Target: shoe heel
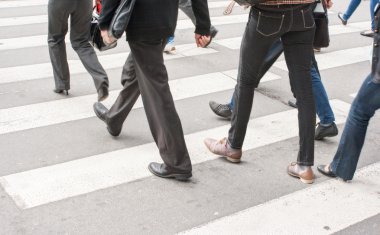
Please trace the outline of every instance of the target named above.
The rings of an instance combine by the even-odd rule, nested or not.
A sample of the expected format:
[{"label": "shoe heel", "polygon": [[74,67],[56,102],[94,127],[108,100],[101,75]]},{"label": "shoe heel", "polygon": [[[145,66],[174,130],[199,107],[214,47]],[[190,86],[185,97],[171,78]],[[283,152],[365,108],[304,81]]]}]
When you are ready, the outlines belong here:
[{"label": "shoe heel", "polygon": [[314,179],[310,180],[305,179],[301,178],[300,177],[301,182],[305,183],[306,184],[312,184],[314,181]]},{"label": "shoe heel", "polygon": [[227,160],[233,163],[239,163],[242,161],[239,159],[235,159],[230,157],[226,157]]},{"label": "shoe heel", "polygon": [[188,181],[192,176],[192,174],[190,173],[188,174],[184,174],[176,175],[174,178],[179,181]]}]

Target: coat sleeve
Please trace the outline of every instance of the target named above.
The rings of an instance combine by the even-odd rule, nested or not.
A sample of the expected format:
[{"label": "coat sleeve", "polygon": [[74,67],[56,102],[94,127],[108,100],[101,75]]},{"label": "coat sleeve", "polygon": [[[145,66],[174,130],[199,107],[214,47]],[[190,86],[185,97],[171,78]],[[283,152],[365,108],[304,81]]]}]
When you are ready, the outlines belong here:
[{"label": "coat sleeve", "polygon": [[99,28],[102,30],[108,29],[116,10],[119,5],[121,0],[102,0],[102,9],[98,20]]},{"label": "coat sleeve", "polygon": [[192,4],[192,8],[196,19],[196,26],[195,33],[202,35],[210,35],[210,29],[211,25],[210,20],[208,6],[207,0],[191,0]]}]

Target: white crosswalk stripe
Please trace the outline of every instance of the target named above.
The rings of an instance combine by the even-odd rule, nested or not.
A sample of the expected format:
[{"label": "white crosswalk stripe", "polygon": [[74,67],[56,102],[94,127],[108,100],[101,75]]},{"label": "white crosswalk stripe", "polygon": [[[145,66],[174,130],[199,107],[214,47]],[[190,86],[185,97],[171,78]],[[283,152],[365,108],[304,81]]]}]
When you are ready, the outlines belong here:
[{"label": "white crosswalk stripe", "polygon": [[[0,134],[8,133],[56,124],[83,119],[95,116],[92,106],[96,99],[96,95],[88,95],[86,96],[76,97],[69,99],[59,100],[36,104],[17,107],[6,109],[0,109]],[[206,74],[202,75],[174,80],[169,82],[174,99],[177,100],[194,97],[210,93],[222,91],[234,88],[236,78],[237,74],[237,70],[230,70],[222,72]],[[116,98],[120,90],[115,90],[110,93],[110,97],[105,102],[106,105],[111,105]],[[267,73],[263,78],[263,82],[280,79],[281,77],[271,73]],[[142,107],[142,103],[139,98],[134,108],[138,108]]]},{"label": "white crosswalk stripe", "polygon": [[[233,234],[238,229],[240,234],[331,234],[339,231],[362,220],[378,214],[380,210],[379,190],[380,186],[380,163],[376,163],[358,171],[357,176],[357,182],[352,184],[348,184],[338,180],[331,180],[310,188],[302,190],[245,210],[230,216],[225,217],[200,227],[179,234]],[[269,223],[266,221],[277,221],[274,223]]]},{"label": "white crosswalk stripe", "polygon": [[[149,172],[146,169],[148,163],[160,159],[155,143],[150,143],[145,145],[94,156],[75,161],[6,176],[0,178],[0,183],[13,198],[19,207],[23,209],[29,208],[48,203],[58,200],[133,181],[140,178],[149,176]],[[290,138],[296,137],[298,133],[297,126],[297,110],[291,110],[255,119],[250,122],[247,135],[246,134],[245,150],[256,148]],[[185,137],[186,141],[193,164],[204,162],[215,158],[202,144],[202,140],[206,137],[220,138],[228,132],[229,125],[220,127],[197,133],[191,134]],[[337,123],[344,123],[349,109],[349,104],[336,100],[331,102],[337,116]],[[139,156],[139,158],[134,158],[130,156]]]},{"label": "white crosswalk stripe", "polygon": [[[331,36],[334,35],[338,35],[350,33],[360,32],[367,29],[370,22],[365,22],[359,22],[350,24],[346,26],[340,25],[330,25],[329,28],[329,33]],[[236,38],[231,38],[215,40],[216,43],[231,49],[239,49],[241,44],[242,37],[234,37]]]},{"label": "white crosswalk stripe", "polygon": [[[3,1],[0,5],[0,9],[5,8],[25,7],[36,6],[43,6],[47,5],[48,1],[49,0],[13,0],[11,1]],[[208,6],[210,9],[214,8],[218,8],[225,7],[231,2],[229,1],[216,1],[214,2],[208,2]]]},{"label": "white crosswalk stripe", "polygon": [[[32,47],[45,46],[47,45],[47,35],[37,35],[35,36],[29,36],[17,38],[0,39],[0,51],[5,50],[19,49]],[[333,25],[329,26],[330,35],[338,35],[342,34],[359,32],[367,29],[370,22],[361,22],[353,23],[349,25],[345,26],[339,25]],[[239,49],[241,42],[241,37],[237,37],[235,38],[231,38],[215,40],[216,43],[231,49]],[[219,22],[219,25],[227,24],[234,21],[235,19],[238,24],[240,19],[237,17],[230,21],[224,22]],[[124,36],[121,40],[121,42],[125,40]],[[69,39],[69,34],[65,37]],[[215,22],[215,25],[218,25],[218,22]],[[69,41],[66,42],[69,44]]]},{"label": "white crosswalk stripe", "polygon": [[[315,55],[318,61],[319,61],[318,66],[320,70],[349,65],[369,60],[370,46],[353,48]],[[8,75],[0,80],[0,84],[32,80],[51,77],[53,76],[53,74],[50,63],[42,63],[44,64],[39,64],[19,66],[4,68],[0,68],[0,74],[6,74]],[[217,53],[216,49],[206,48],[207,49],[200,48],[196,48],[195,44],[185,44],[183,45],[176,45],[177,53],[174,55],[164,55],[165,60],[170,60],[193,56]],[[99,56],[99,59],[105,69],[109,69],[122,68],[129,53],[116,53],[118,54],[105,55]],[[69,60],[70,72],[73,74],[87,73],[80,60]],[[287,67],[284,61],[279,61],[274,64],[275,67],[287,70]]]},{"label": "white crosswalk stripe", "polygon": [[[6,68],[0,68],[0,73],[7,74],[7,75],[4,79],[0,80],[0,84],[5,83],[16,82],[52,77],[53,73],[51,63],[41,63],[43,64],[38,64],[19,66],[12,67]],[[164,60],[170,60],[192,56],[211,54],[217,52],[216,50],[209,48],[197,48],[195,44],[194,43],[190,44],[176,45],[176,54],[172,54],[170,55],[164,54]],[[128,56],[129,52],[124,53],[120,53],[108,55],[103,55],[98,57],[104,69],[108,69],[121,68],[124,64]],[[80,60],[69,60],[70,73],[75,74],[86,73],[86,70]]]},{"label": "white crosswalk stripe", "polygon": [[[353,48],[322,54],[317,54],[316,59],[318,62],[318,68],[321,70],[339,67],[362,62],[369,62],[370,57],[370,53],[372,48],[371,46],[366,46],[364,47]],[[279,61],[274,64],[275,67],[282,69],[287,71],[287,66],[285,61]]]},{"label": "white crosswalk stripe", "polygon": [[[35,87],[53,77],[51,63],[40,57],[37,63],[32,57],[16,58],[12,53],[42,49],[47,50],[47,32],[21,32],[32,25],[39,24],[47,26],[46,6],[49,0],[0,0],[0,11],[18,12],[16,17],[0,17],[0,30],[5,28],[20,29],[20,34],[12,32],[13,37],[0,39],[0,55],[5,55],[11,62],[0,66],[0,100],[9,101],[14,98],[20,103],[4,106],[0,111],[0,202],[6,212],[0,215],[0,234],[15,234],[21,230],[4,230],[3,222],[13,229],[22,216],[25,233],[35,233],[36,225],[45,224],[49,233],[72,234],[61,227],[49,230],[55,224],[63,224],[66,220],[75,227],[91,227],[93,232],[96,225],[87,219],[86,213],[96,214],[104,209],[109,213],[125,213],[108,205],[109,191],[116,190],[118,194],[134,185],[144,190],[148,183],[159,181],[147,169],[148,163],[162,161],[156,145],[149,136],[124,146],[133,136],[108,137],[105,129],[104,149],[91,142],[92,136],[88,136],[89,141],[77,142],[65,139],[63,143],[75,144],[79,152],[72,153],[70,148],[62,154],[56,152],[45,135],[57,142],[61,141],[61,132],[77,133],[73,126],[84,125],[93,133],[95,116],[92,106],[98,96],[95,92],[58,99],[43,88],[39,89]],[[223,177],[234,177],[229,164],[223,165],[222,179],[199,178],[182,188],[178,187],[179,193],[186,188],[206,187],[209,182],[215,182],[220,190],[207,194],[189,194],[196,202],[205,196],[208,206],[195,206],[188,201],[183,203],[185,210],[155,219],[159,222],[149,225],[157,233],[169,233],[158,225],[163,221],[180,221],[170,233],[194,234],[331,234],[380,214],[379,186],[380,180],[380,163],[377,159],[365,162],[365,167],[358,170],[354,181],[350,183],[334,180],[319,182],[318,176],[315,184],[305,188],[296,187],[289,183],[293,179],[287,177],[281,180],[292,191],[284,193],[275,188],[269,190],[273,197],[263,194],[255,201],[237,210],[230,209],[237,204],[224,203],[226,208],[220,216],[212,209],[216,198],[225,199],[221,190],[233,187],[223,181]],[[248,11],[237,5],[231,15],[221,15],[231,0],[213,0],[207,2],[212,12],[217,12],[211,19],[213,25],[218,26],[219,33],[209,48],[197,48],[195,44],[176,40],[176,54],[164,54],[165,61],[170,61],[168,69],[169,77],[180,71],[169,83],[175,104],[192,114],[181,118],[188,127],[184,128],[187,147],[196,173],[204,174],[198,169],[207,165],[207,171],[221,171],[220,167],[214,167],[219,161],[218,157],[210,153],[203,144],[203,138],[210,137],[218,139],[228,135],[229,123],[221,124],[221,120],[215,119],[196,129],[189,123],[207,119],[211,112],[205,113],[197,111],[201,101],[206,107],[211,95],[220,96],[232,93],[237,83],[239,50],[242,38],[241,31],[248,19]],[[299,134],[298,128],[297,109],[291,109],[283,104],[292,96],[290,91],[278,94],[273,92],[288,85],[286,62],[281,58],[270,72],[266,73],[261,82],[265,82],[255,94],[259,96],[252,112],[261,111],[260,115],[251,117],[243,148],[243,162],[235,170],[247,171],[250,162],[244,162],[244,156],[273,146],[274,152],[286,155],[294,155],[298,146],[289,146],[294,150],[285,149],[283,144],[294,141]],[[319,69],[326,74],[347,68],[352,74],[361,73],[368,67],[363,63],[370,60],[371,43],[341,41],[341,45],[316,54]],[[356,97],[358,88],[345,87],[335,88],[331,84],[341,84],[342,75],[328,80],[330,101],[340,132],[347,118],[352,98]],[[129,53],[124,37],[118,46],[127,48],[122,54],[120,49],[98,54],[99,60],[106,70],[121,69]],[[329,30],[332,42],[337,37],[346,39],[352,34],[368,29],[370,21],[362,19],[344,26],[330,23]],[[127,207],[139,212],[133,222],[149,217],[149,209],[158,205],[156,200],[144,201],[143,210],[132,204]],[[193,33],[194,24],[180,12],[176,35]],[[325,142],[316,142],[316,156],[324,156],[328,149],[335,148],[340,139],[332,138]],[[88,76],[80,60],[69,59],[70,75]],[[20,153],[19,148],[28,156],[30,150],[41,149],[40,153],[30,156],[37,163],[32,167],[22,164],[23,159],[12,152]],[[203,216],[212,212],[212,216],[205,216],[193,223],[186,215],[199,210]],[[143,112],[135,112],[144,106],[139,98],[132,110],[137,119],[143,119]],[[83,200],[89,200],[87,207],[80,212],[63,207],[66,202],[79,209]],[[110,107],[120,91],[118,86],[103,103]],[[124,234],[144,234],[148,231],[134,224],[132,232],[122,230]],[[30,135],[37,139],[13,144],[1,140],[17,140]],[[87,195],[105,195],[101,202],[92,202]],[[159,202],[168,208],[172,207],[171,200],[183,200],[170,198]],[[159,189],[166,192],[177,184],[172,181],[165,181],[168,188]],[[32,218],[33,226],[27,227],[28,217],[34,213],[41,214]],[[52,207],[59,211],[57,216],[46,216]],[[113,221],[111,227],[122,226],[130,222]],[[254,158],[255,167],[261,167],[264,159]],[[183,66],[183,63],[193,63],[199,67],[199,71],[190,66]],[[248,199],[236,192],[237,201]],[[336,95],[333,91],[344,88],[345,93]],[[223,32],[225,28],[230,30],[236,26],[240,30]],[[33,10],[22,15],[22,9]],[[85,84],[74,84],[82,88]],[[112,234],[120,232],[112,229]],[[50,133],[52,129],[58,133]],[[6,61],[4,56],[0,61]],[[7,173],[1,172],[5,168]]]}]

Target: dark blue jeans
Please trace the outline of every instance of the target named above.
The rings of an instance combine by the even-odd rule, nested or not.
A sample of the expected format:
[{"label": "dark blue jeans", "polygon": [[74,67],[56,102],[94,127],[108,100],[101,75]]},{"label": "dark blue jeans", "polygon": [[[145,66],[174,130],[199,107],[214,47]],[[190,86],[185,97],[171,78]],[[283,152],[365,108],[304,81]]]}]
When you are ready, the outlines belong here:
[{"label": "dark blue jeans", "polygon": [[310,3],[307,5],[291,5],[269,6],[258,5],[251,7],[250,15],[241,44],[237,84],[235,88],[234,97],[234,108],[232,113],[231,126],[228,137],[228,141],[231,147],[238,149],[242,148],[253,102],[254,90],[259,84],[261,77],[261,69],[266,56],[269,52],[273,44],[281,38],[284,49],[285,58],[289,71],[289,75],[295,95],[298,99],[298,104],[299,144],[300,148],[298,154],[297,163],[301,165],[310,166],[314,164],[314,141],[316,112],[311,83],[311,74],[310,70],[312,55],[312,46],[315,28],[315,25]]},{"label": "dark blue jeans", "polygon": [[338,148],[334,158],[331,164],[332,171],[339,177],[345,180],[350,180],[353,178],[364,142],[369,121],[373,116],[376,110],[380,108],[380,84],[374,82],[372,77],[370,74],[363,83],[355,99],[352,104]]},{"label": "dark blue jeans", "polygon": [[316,111],[322,125],[323,124],[329,124],[335,121],[335,117],[331,107],[329,101],[326,91],[322,82],[317,63],[314,55],[313,53],[311,69],[312,86],[316,107]]}]

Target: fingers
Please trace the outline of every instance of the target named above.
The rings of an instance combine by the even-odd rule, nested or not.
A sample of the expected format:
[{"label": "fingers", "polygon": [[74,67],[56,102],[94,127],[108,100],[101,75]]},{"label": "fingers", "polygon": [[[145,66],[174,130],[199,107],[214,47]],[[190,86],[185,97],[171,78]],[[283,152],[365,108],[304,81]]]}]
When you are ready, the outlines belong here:
[{"label": "fingers", "polygon": [[109,37],[108,30],[101,30],[101,35],[103,39],[103,42],[107,45],[114,43],[116,40],[116,39],[110,36]]},{"label": "fingers", "polygon": [[210,36],[203,36],[199,39],[201,47],[205,47],[210,41],[211,40]]},{"label": "fingers", "polygon": [[202,36],[198,34],[195,35],[195,40],[198,48],[199,47],[204,47],[209,43],[211,39],[210,36]]}]

